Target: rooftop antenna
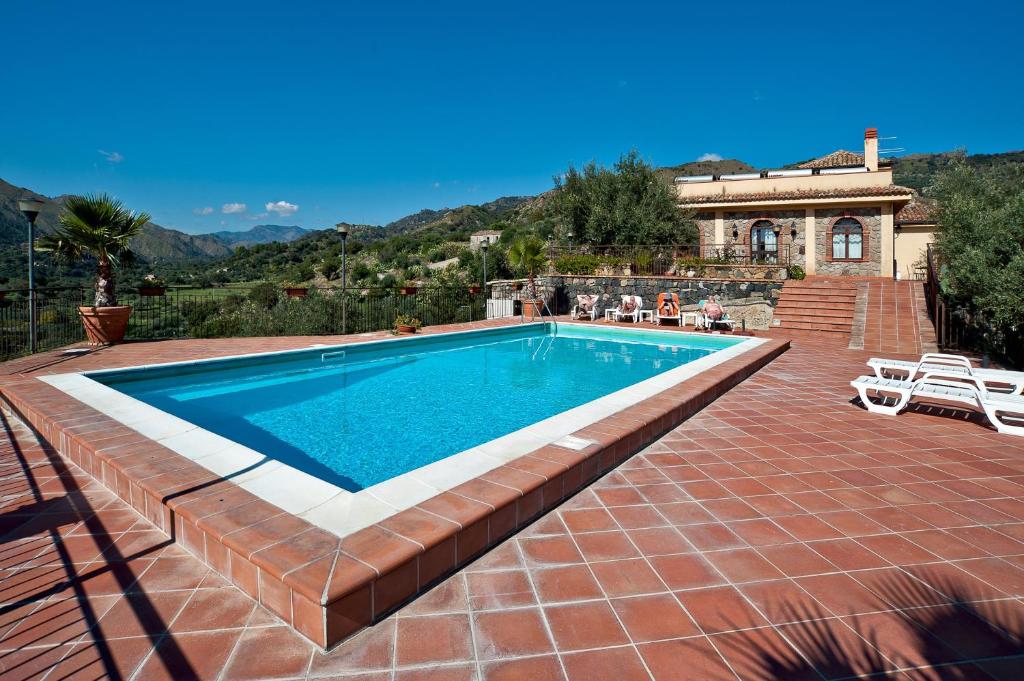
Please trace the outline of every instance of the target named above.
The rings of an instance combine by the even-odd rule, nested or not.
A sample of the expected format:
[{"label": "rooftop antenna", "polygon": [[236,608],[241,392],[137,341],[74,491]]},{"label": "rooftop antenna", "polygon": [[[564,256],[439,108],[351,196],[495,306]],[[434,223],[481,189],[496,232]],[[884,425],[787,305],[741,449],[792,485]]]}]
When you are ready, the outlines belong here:
[{"label": "rooftop antenna", "polygon": [[[898,153],[906,151],[906,149],[902,147],[891,147],[893,148],[879,149],[878,152],[880,154],[889,154]],[[880,140],[895,140],[899,138],[896,136],[889,136],[887,137],[883,137],[877,138]]]}]

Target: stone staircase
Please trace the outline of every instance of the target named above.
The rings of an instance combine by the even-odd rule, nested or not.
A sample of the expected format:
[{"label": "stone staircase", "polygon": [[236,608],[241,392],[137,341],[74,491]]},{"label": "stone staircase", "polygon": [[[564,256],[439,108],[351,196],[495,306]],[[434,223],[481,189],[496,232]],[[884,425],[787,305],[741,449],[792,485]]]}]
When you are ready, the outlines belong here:
[{"label": "stone staircase", "polygon": [[854,327],[854,317],[858,294],[858,282],[837,278],[809,277],[804,280],[786,280],[774,312],[773,328],[834,336],[838,340],[848,339]]}]

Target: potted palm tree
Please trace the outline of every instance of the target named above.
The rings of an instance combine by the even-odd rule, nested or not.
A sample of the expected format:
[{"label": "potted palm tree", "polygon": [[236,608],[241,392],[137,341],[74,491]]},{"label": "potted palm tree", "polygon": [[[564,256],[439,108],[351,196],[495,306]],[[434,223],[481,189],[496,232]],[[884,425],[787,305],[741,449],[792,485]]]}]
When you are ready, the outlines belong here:
[{"label": "potted palm tree", "polygon": [[41,239],[36,249],[51,252],[58,257],[77,260],[90,256],[96,260],[96,276],[94,305],[78,307],[90,344],[105,345],[123,340],[131,310],[129,305],[118,305],[115,288],[115,269],[131,264],[135,257],[131,249],[131,240],[141,233],[142,228],[151,219],[147,213],[128,210],[122,202],[106,194],[73,196],[66,200],[56,233]]},{"label": "potted palm tree", "polygon": [[527,279],[526,299],[522,301],[524,315],[529,315],[532,319],[540,317],[543,306],[543,300],[538,297],[535,275],[547,262],[544,252],[545,244],[537,236],[519,237],[510,247],[507,256],[511,266],[526,274]]}]

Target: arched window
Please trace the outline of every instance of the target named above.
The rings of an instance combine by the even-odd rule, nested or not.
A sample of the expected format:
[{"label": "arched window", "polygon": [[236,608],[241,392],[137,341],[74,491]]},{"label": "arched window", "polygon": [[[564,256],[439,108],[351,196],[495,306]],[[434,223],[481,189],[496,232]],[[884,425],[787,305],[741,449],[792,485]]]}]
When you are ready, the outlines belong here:
[{"label": "arched window", "polygon": [[841,218],[832,225],[832,260],[859,260],[863,258],[863,228],[860,222],[853,218]]},{"label": "arched window", "polygon": [[778,242],[774,224],[770,220],[764,219],[755,221],[751,227],[750,244],[751,259],[753,262],[772,263],[777,262]]}]

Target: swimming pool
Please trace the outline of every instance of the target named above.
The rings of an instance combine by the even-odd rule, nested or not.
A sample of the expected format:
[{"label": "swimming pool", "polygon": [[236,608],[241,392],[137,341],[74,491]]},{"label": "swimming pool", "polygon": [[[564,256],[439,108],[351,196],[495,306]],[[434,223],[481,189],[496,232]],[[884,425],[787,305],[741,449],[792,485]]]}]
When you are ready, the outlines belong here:
[{"label": "swimming pool", "polygon": [[[589,325],[543,323],[376,341],[242,357],[50,377],[49,382],[96,405],[105,413],[282,507],[335,530],[350,528],[409,506],[573,432],[680,381],[759,342],[751,339]],[[569,437],[563,446],[585,447]]]}]

